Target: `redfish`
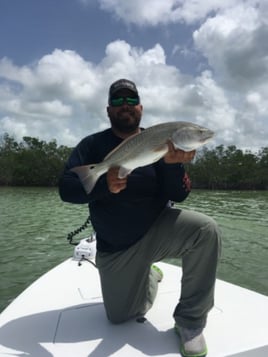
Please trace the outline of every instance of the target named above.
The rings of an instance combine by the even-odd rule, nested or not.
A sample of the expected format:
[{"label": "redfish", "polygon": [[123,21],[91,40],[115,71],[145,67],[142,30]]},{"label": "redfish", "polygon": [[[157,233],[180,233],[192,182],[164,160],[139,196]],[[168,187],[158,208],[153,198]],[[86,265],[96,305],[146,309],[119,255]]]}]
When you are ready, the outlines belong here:
[{"label": "redfish", "polygon": [[175,148],[185,151],[190,151],[194,150],[208,142],[214,136],[214,132],[206,128],[193,123],[180,121],[181,122],[169,122],[155,125],[129,137],[107,155],[102,162],[95,164],[85,165],[72,168],[71,171],[75,172],[79,177],[88,195],[91,192],[100,176],[108,171],[112,167],[120,167],[118,177],[123,178],[130,174],[134,169],[151,164],[161,159],[167,153],[168,149],[167,143],[170,139]]}]

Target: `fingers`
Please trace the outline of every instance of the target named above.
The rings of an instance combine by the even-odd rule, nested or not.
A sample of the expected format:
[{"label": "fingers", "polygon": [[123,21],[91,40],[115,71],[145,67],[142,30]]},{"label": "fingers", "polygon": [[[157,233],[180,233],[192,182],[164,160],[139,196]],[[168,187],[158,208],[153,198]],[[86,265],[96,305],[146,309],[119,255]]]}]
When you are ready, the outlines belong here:
[{"label": "fingers", "polygon": [[107,175],[107,182],[110,192],[114,193],[118,193],[124,189],[126,188],[127,182],[127,177],[123,178],[118,178],[119,167],[112,167],[108,170]]},{"label": "fingers", "polygon": [[168,140],[167,142],[168,148],[168,152],[171,153],[175,153],[176,150],[171,140]]},{"label": "fingers", "polygon": [[186,163],[192,161],[196,153],[196,151],[195,150],[188,152],[178,149],[175,148],[171,141],[169,141],[167,142],[168,146],[168,151],[164,158],[164,161],[167,163]]},{"label": "fingers", "polygon": [[182,151],[181,149],[181,154],[183,158],[184,161],[182,162],[188,162],[194,159],[196,152],[195,150],[188,152]]}]

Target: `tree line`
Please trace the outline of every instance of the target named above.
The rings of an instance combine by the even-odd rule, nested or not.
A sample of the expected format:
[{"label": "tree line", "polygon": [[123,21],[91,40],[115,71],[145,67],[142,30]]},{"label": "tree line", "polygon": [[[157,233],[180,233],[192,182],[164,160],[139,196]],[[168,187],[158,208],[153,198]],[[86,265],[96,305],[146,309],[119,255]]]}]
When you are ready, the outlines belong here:
[{"label": "tree line", "polygon": [[23,137],[22,142],[17,142],[13,137],[6,133],[0,138],[0,185],[17,186],[56,186],[58,183],[59,177],[63,170],[64,164],[71,152],[71,148],[64,146],[58,146],[56,140],[46,142],[37,138],[27,136]]},{"label": "tree line", "polygon": [[[249,151],[243,151],[234,146],[226,147],[221,145],[211,149],[204,147],[198,151],[195,160],[186,167],[191,179],[194,188],[211,189],[239,189],[264,190],[268,189],[268,147],[262,148],[256,153]],[[58,146],[56,140],[46,142],[37,138],[27,136],[23,137],[22,141],[18,142],[6,132],[0,139],[0,185],[15,186],[57,186],[59,178],[62,172],[64,165],[70,154],[72,149],[62,145]]]},{"label": "tree line", "polygon": [[188,171],[192,180],[193,187],[211,189],[252,190],[264,190],[268,189],[268,147],[260,149],[257,153],[253,153],[249,150],[245,151],[245,152],[233,145],[226,147],[220,145],[212,149],[204,147],[198,152],[195,161],[188,165]]}]

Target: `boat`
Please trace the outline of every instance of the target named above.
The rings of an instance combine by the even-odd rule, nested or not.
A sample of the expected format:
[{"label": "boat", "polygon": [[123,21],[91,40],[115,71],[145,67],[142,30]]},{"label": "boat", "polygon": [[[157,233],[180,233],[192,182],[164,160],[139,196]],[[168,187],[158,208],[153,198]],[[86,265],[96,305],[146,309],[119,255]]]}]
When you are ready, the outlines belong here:
[{"label": "boat", "polygon": [[[157,262],[158,267],[164,272],[164,278],[160,284],[157,297],[153,306],[146,315],[146,319],[132,320],[122,324],[114,325],[107,320],[104,309],[98,271],[94,264],[94,256],[96,249],[94,238],[86,238],[81,240],[74,250],[74,255],[40,277],[17,297],[0,315],[0,357],[22,356],[41,357],[105,357],[109,356],[120,357],[158,356],[165,357],[180,356],[179,347],[179,340],[174,331],[174,322],[172,314],[180,294],[180,281],[182,272],[180,267],[163,262]],[[207,325],[204,332],[208,347],[207,357],[268,357],[268,297],[241,287],[216,279],[215,305],[209,314]]]}]

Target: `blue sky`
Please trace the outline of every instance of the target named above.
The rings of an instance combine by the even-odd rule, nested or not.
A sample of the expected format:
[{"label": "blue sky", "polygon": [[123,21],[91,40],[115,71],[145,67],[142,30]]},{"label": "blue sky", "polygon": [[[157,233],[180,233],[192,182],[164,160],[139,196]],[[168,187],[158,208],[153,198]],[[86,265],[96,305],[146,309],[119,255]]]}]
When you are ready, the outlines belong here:
[{"label": "blue sky", "polygon": [[213,145],[235,145],[240,148],[256,150],[268,145],[268,1],[216,0],[197,1],[193,0],[136,0],[132,2],[122,0],[0,0],[0,134],[7,132],[19,139],[23,136],[34,136],[44,140],[56,139],[59,144],[73,146],[86,135],[104,129],[110,125],[106,113],[108,87],[114,80],[124,77],[134,80],[139,88],[144,108],[143,127],[161,122],[177,120],[193,121],[217,131]]}]

